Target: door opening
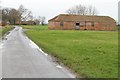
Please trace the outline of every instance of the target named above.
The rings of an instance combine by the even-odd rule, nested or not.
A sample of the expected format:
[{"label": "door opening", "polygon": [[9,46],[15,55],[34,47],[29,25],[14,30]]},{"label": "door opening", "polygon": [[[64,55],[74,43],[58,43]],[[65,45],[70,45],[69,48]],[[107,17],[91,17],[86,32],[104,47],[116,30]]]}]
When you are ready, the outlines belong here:
[{"label": "door opening", "polygon": [[80,28],[80,23],[76,23],[76,30],[79,30]]}]

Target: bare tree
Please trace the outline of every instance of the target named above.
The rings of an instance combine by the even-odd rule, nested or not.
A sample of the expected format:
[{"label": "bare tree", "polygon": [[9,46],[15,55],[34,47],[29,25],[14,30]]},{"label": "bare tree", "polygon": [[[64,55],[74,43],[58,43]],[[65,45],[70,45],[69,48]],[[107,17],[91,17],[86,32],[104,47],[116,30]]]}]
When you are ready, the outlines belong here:
[{"label": "bare tree", "polygon": [[36,19],[40,20],[38,21],[41,22],[41,16],[37,16],[39,17]]},{"label": "bare tree", "polygon": [[22,20],[26,21],[27,20],[33,20],[33,17],[32,12],[25,8],[24,7],[23,5],[20,5],[18,9],[19,13],[19,17],[21,18],[20,22]]},{"label": "bare tree", "polygon": [[42,26],[43,24],[44,26],[46,18],[43,16],[39,16],[36,18],[35,19],[32,13],[32,12],[25,8],[24,7],[23,5],[20,5],[18,9],[10,8],[6,8],[2,9],[2,21],[8,22],[9,20],[10,24],[19,24],[19,22],[24,21],[35,21],[35,23],[40,24],[40,22]]},{"label": "bare tree", "polygon": [[18,22],[19,16],[19,12],[15,9],[14,8],[10,10],[9,13],[9,22],[12,24],[16,24],[17,20]]},{"label": "bare tree", "polygon": [[88,7],[81,5],[77,5],[73,7],[68,9],[66,12],[66,13],[71,14],[84,15],[96,15],[97,13],[97,9],[96,11],[95,7],[90,6]]},{"label": "bare tree", "polygon": [[44,25],[45,23],[46,17],[44,16],[39,16],[33,20],[36,22],[34,23]]},{"label": "bare tree", "polygon": [[77,14],[82,15],[86,15],[87,13],[87,7],[81,5],[77,5],[79,6],[76,6],[76,10]]},{"label": "bare tree", "polygon": [[19,13],[20,21],[23,20],[23,17],[27,11],[27,9],[25,9],[23,5],[20,5],[18,9]]},{"label": "bare tree", "polygon": [[28,15],[28,20],[29,20],[33,21],[33,17],[34,19],[32,12]]},{"label": "bare tree", "polygon": [[31,11],[27,11],[26,14],[25,13],[22,17],[22,20],[26,21],[29,20],[33,20],[33,15]]},{"label": "bare tree", "polygon": [[97,15],[98,12],[97,11],[95,7],[91,6],[89,6],[88,9],[88,15]]},{"label": "bare tree", "polygon": [[76,14],[76,10],[73,6],[72,8],[69,8],[66,12],[69,14]]},{"label": "bare tree", "polygon": [[2,21],[7,22],[8,22],[9,20],[10,24],[15,24],[19,19],[19,13],[16,9],[12,8],[6,8],[2,9]]},{"label": "bare tree", "polygon": [[34,19],[34,23],[35,22],[37,26],[38,24],[39,26],[40,22],[38,19]]},{"label": "bare tree", "polygon": [[2,10],[2,21],[8,21],[9,19],[8,20],[9,12],[10,10],[7,8],[3,9]]},{"label": "bare tree", "polygon": [[36,18],[34,18],[34,22],[38,25],[39,25],[41,21],[41,17],[39,16]]},{"label": "bare tree", "polygon": [[45,23],[45,21],[46,19],[44,15],[41,19],[41,24],[44,25]]},{"label": "bare tree", "polygon": [[35,19],[34,20],[34,21],[42,25],[46,24],[45,23],[46,17],[44,16],[39,16]]}]

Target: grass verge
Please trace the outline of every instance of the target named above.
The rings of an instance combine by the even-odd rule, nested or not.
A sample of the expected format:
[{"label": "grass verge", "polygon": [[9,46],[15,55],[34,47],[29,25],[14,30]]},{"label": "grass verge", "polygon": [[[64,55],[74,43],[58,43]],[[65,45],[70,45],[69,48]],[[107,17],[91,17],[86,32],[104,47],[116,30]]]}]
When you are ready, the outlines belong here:
[{"label": "grass verge", "polygon": [[10,26],[7,26],[0,28],[0,36],[1,38],[4,34],[14,28],[12,27],[14,26],[8,25]]},{"label": "grass verge", "polygon": [[[85,31],[67,30],[47,30],[47,26],[23,26],[27,28],[30,27],[31,29],[27,31],[26,32],[27,36],[30,38],[39,46],[46,52],[55,57],[61,62],[68,67],[81,76],[87,77],[90,78],[117,78],[118,76],[118,32],[116,31]],[[44,27],[46,29],[41,29]]]}]

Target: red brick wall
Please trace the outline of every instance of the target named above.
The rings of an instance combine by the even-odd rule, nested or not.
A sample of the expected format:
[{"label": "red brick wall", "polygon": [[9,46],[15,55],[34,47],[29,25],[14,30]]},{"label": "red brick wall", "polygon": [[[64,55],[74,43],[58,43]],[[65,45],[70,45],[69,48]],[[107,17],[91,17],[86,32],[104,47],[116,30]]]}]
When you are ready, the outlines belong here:
[{"label": "red brick wall", "polygon": [[109,31],[116,30],[116,23],[114,22],[107,22],[105,23],[99,23],[95,26],[95,30],[105,30]]},{"label": "red brick wall", "polygon": [[[98,22],[94,22],[94,26],[90,25],[89,24],[89,23],[93,23],[91,22],[86,22],[84,26],[79,28],[81,29],[79,30],[86,30],[84,29],[89,30],[116,30],[116,23],[115,22],[111,22],[107,21],[103,23]],[[49,22],[48,24],[48,28],[51,29],[65,30],[75,30],[76,28],[76,22],[64,22],[63,26],[60,26],[60,22]],[[88,23],[88,25],[86,24]]]},{"label": "red brick wall", "polygon": [[48,29],[52,29],[65,30],[71,30],[75,28],[74,25],[74,23],[72,22],[64,22],[63,26],[60,26],[60,22],[49,22],[48,25]]},{"label": "red brick wall", "polygon": [[55,26],[54,22],[49,22],[48,25],[48,29],[54,29],[55,27]]},{"label": "red brick wall", "polygon": [[75,26],[74,28],[75,24],[74,22],[64,22],[64,29],[73,30],[75,29]]}]

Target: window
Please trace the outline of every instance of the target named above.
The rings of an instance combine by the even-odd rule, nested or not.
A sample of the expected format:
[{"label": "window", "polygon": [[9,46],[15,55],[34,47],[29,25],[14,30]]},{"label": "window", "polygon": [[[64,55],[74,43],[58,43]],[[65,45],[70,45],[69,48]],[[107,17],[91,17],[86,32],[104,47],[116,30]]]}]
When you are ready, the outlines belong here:
[{"label": "window", "polygon": [[82,27],[86,24],[84,22],[80,22],[80,27]]},{"label": "window", "polygon": [[60,26],[64,26],[64,22],[62,20],[60,23]]},{"label": "window", "polygon": [[87,26],[91,26],[91,22],[87,22],[86,25]]},{"label": "window", "polygon": [[95,26],[93,21],[92,24],[93,28]]},{"label": "window", "polygon": [[79,23],[76,23],[76,26],[79,26]]}]

